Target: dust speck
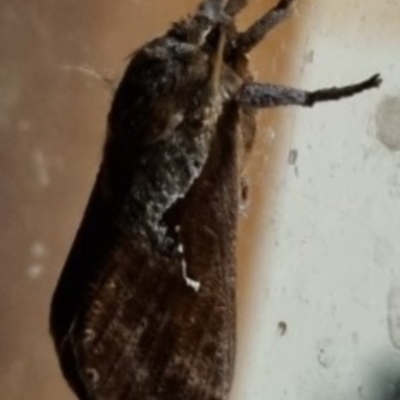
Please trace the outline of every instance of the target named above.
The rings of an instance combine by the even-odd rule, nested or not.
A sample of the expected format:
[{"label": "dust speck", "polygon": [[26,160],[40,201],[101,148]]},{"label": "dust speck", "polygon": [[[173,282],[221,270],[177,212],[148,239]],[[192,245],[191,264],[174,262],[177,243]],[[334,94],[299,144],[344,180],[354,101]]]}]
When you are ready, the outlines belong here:
[{"label": "dust speck", "polygon": [[306,63],[310,63],[309,64],[313,63],[314,59],[314,50],[309,50],[305,55],[304,59]]},{"label": "dust speck", "polygon": [[50,178],[48,172],[48,167],[43,152],[39,150],[36,150],[33,154],[33,161],[35,169],[35,173],[38,184],[42,186],[48,186],[50,182]]},{"label": "dust speck", "polygon": [[298,156],[299,155],[298,150],[294,149],[291,149],[288,156],[288,164],[294,167],[294,171],[296,176],[298,177],[299,175],[299,169],[297,164]]},{"label": "dust speck", "polygon": [[273,142],[275,138],[277,135],[276,131],[272,128],[270,127],[267,129],[266,136],[269,143]]},{"label": "dust speck", "polygon": [[41,242],[40,241],[36,241],[32,243],[30,249],[31,255],[35,258],[42,258],[45,254],[46,253],[46,249],[45,245]]},{"label": "dust speck", "polygon": [[291,149],[288,156],[288,163],[291,165],[296,165],[296,164],[298,157],[298,151],[295,149]]},{"label": "dust speck", "polygon": [[287,323],[284,321],[280,321],[278,324],[278,331],[280,335],[280,336],[284,336],[286,334],[287,330]]},{"label": "dust speck", "polygon": [[42,265],[38,264],[34,264],[30,266],[29,266],[27,270],[27,274],[30,279],[34,280],[38,279],[42,275],[44,271],[44,267]]},{"label": "dust speck", "polygon": [[324,368],[324,369],[328,369],[334,364],[334,360],[333,343],[331,339],[327,338],[324,339],[318,343],[317,348],[318,353],[317,354],[317,360],[320,366]]}]

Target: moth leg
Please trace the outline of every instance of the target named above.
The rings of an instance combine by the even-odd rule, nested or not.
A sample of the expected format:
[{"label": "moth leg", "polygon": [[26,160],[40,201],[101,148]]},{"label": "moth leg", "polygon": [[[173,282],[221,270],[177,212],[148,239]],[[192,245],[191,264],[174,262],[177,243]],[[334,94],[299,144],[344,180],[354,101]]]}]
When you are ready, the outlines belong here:
[{"label": "moth leg", "polygon": [[225,13],[230,16],[232,17],[238,14],[241,10],[247,6],[248,2],[248,0],[229,0],[228,3],[225,8]]},{"label": "moth leg", "polygon": [[[277,25],[289,16],[290,12],[290,7],[295,0],[280,0],[277,5],[266,13],[244,32],[238,34],[234,44],[235,49],[242,54],[245,54],[251,51],[265,36],[265,35]],[[243,2],[239,2],[238,8]]]},{"label": "moth leg", "polygon": [[238,95],[238,102],[242,105],[257,108],[264,108],[289,105],[297,105],[311,107],[316,103],[325,101],[338,100],[346,97],[350,97],[365,90],[378,87],[381,83],[380,75],[377,74],[362,82],[348,86],[327,88],[322,89],[310,92],[294,88],[269,84],[251,83],[243,85]]}]

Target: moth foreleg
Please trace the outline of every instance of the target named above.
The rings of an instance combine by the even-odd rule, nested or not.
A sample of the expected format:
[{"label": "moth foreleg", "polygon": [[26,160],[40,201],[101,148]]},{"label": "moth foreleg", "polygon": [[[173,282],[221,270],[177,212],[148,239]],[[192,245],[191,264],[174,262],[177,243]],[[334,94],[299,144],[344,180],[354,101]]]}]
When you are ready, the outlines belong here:
[{"label": "moth foreleg", "polygon": [[243,85],[238,95],[238,102],[242,105],[257,108],[264,108],[289,105],[297,105],[310,107],[319,102],[337,100],[347,97],[350,97],[365,90],[378,87],[381,83],[381,79],[379,75],[375,75],[366,80],[356,84],[340,87],[336,87],[326,88],[310,92],[299,89],[277,85],[270,84],[252,83]]},{"label": "moth foreleg", "polygon": [[264,38],[266,34],[282,21],[288,17],[290,13],[290,7],[295,0],[280,0],[278,4],[272,9],[267,12],[244,32],[238,34],[237,38],[235,40],[234,46],[235,50],[242,54],[245,54],[249,52]]}]

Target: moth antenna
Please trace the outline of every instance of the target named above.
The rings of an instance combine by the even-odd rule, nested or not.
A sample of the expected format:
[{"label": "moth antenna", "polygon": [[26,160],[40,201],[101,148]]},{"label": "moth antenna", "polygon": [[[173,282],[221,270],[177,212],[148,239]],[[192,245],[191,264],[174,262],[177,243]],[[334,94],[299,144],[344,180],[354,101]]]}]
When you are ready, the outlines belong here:
[{"label": "moth antenna", "polygon": [[[237,35],[233,46],[238,53],[245,54],[251,51],[256,45],[262,41],[266,34],[290,15],[291,7],[295,0],[280,0],[276,6],[267,12],[245,31]],[[248,3],[239,1],[233,4],[232,7],[237,4],[233,11],[235,11],[243,5],[243,6]],[[227,13],[231,12],[229,9],[229,2]]]},{"label": "moth antenna", "polygon": [[356,84],[340,87],[325,88],[310,92],[299,89],[288,87],[270,84],[251,83],[244,85],[241,89],[238,100],[240,104],[255,108],[264,108],[289,105],[296,105],[310,107],[319,102],[338,100],[344,98],[349,97],[366,90],[379,87],[382,81],[380,75],[376,74],[366,80]]}]

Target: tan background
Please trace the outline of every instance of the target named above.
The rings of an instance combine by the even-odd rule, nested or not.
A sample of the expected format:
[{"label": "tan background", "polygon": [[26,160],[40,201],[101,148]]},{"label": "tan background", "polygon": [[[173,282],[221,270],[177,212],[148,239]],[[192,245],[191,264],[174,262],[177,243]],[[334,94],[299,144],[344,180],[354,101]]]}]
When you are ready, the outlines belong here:
[{"label": "tan background", "polygon": [[[398,154],[376,149],[374,125],[371,121],[384,93],[399,96],[398,62],[391,58],[400,46],[399,7],[396,2],[327,0],[313,2],[302,0],[294,18],[274,32],[251,56],[259,79],[312,88],[355,81],[379,70],[387,76],[384,91],[367,98],[373,103],[352,103],[311,112],[288,109],[263,113],[260,119],[260,141],[253,160],[253,187],[248,215],[243,219],[240,234],[238,283],[239,325],[238,373],[233,395],[235,399],[324,399],[327,391],[336,398],[343,379],[339,372],[344,364],[338,324],[349,322],[349,333],[360,321],[343,313],[334,328],[319,318],[335,319],[328,312],[332,307],[347,308],[354,300],[340,294],[346,303],[321,301],[331,282],[353,293],[356,287],[331,278],[343,263],[337,259],[331,264],[305,258],[304,243],[308,242],[312,256],[321,244],[311,233],[323,214],[326,227],[338,220],[337,212],[328,213],[334,206],[314,194],[321,189],[328,197],[341,192],[341,180],[328,184],[333,166],[325,175],[314,177],[310,171],[319,171],[335,148],[330,140],[347,128],[374,143],[371,157],[382,151],[382,161],[375,159],[376,170],[383,164],[388,173],[372,178],[400,182],[396,165]],[[1,269],[0,278],[0,400],[70,400],[74,398],[61,377],[47,329],[49,300],[79,223],[98,167],[105,130],[105,120],[112,94],[108,79],[117,82],[129,54],[147,40],[162,33],[171,22],[193,10],[197,2],[192,0],[136,0],[108,1],[0,0],[0,224],[2,231],[0,238]],[[385,304],[390,282],[397,275],[395,265],[400,265],[400,255],[394,250],[383,282],[376,291],[368,285],[369,297]],[[377,342],[387,339],[385,306],[378,309],[367,306],[362,322],[365,333],[379,319],[382,330]],[[384,263],[371,265],[370,283],[382,274],[390,247],[400,236],[399,231],[391,230],[391,241],[383,240],[379,250]],[[240,25],[245,26],[275,2],[267,0],[254,0],[240,18]],[[334,153],[345,177],[354,166],[343,163],[340,149]],[[358,170],[365,165],[354,144],[345,159],[359,159]],[[287,165],[290,148],[300,149],[297,165]],[[349,247],[357,247],[364,237],[356,230],[349,240]],[[361,356],[354,342],[352,347],[342,347],[349,358]],[[282,339],[276,329],[281,320],[288,322],[288,332]],[[338,247],[331,249],[346,259],[349,249]],[[379,194],[370,193],[365,200],[373,204]],[[321,365],[318,355],[321,348],[328,353]],[[351,176],[351,185],[364,181],[358,176]],[[336,355],[335,369],[330,369],[332,352]],[[313,346],[309,353],[299,351],[309,343]],[[319,276],[312,265],[322,265]],[[367,352],[372,339],[362,343]],[[318,332],[322,324],[330,334]],[[372,185],[367,179],[360,191]],[[321,232],[329,240],[333,232]],[[349,217],[339,220],[344,228]],[[347,362],[345,371],[355,367]],[[309,286],[320,290],[307,292]],[[335,121],[342,121],[344,125],[336,126]],[[311,203],[301,203],[311,197]],[[345,199],[349,204],[354,196]]]}]

